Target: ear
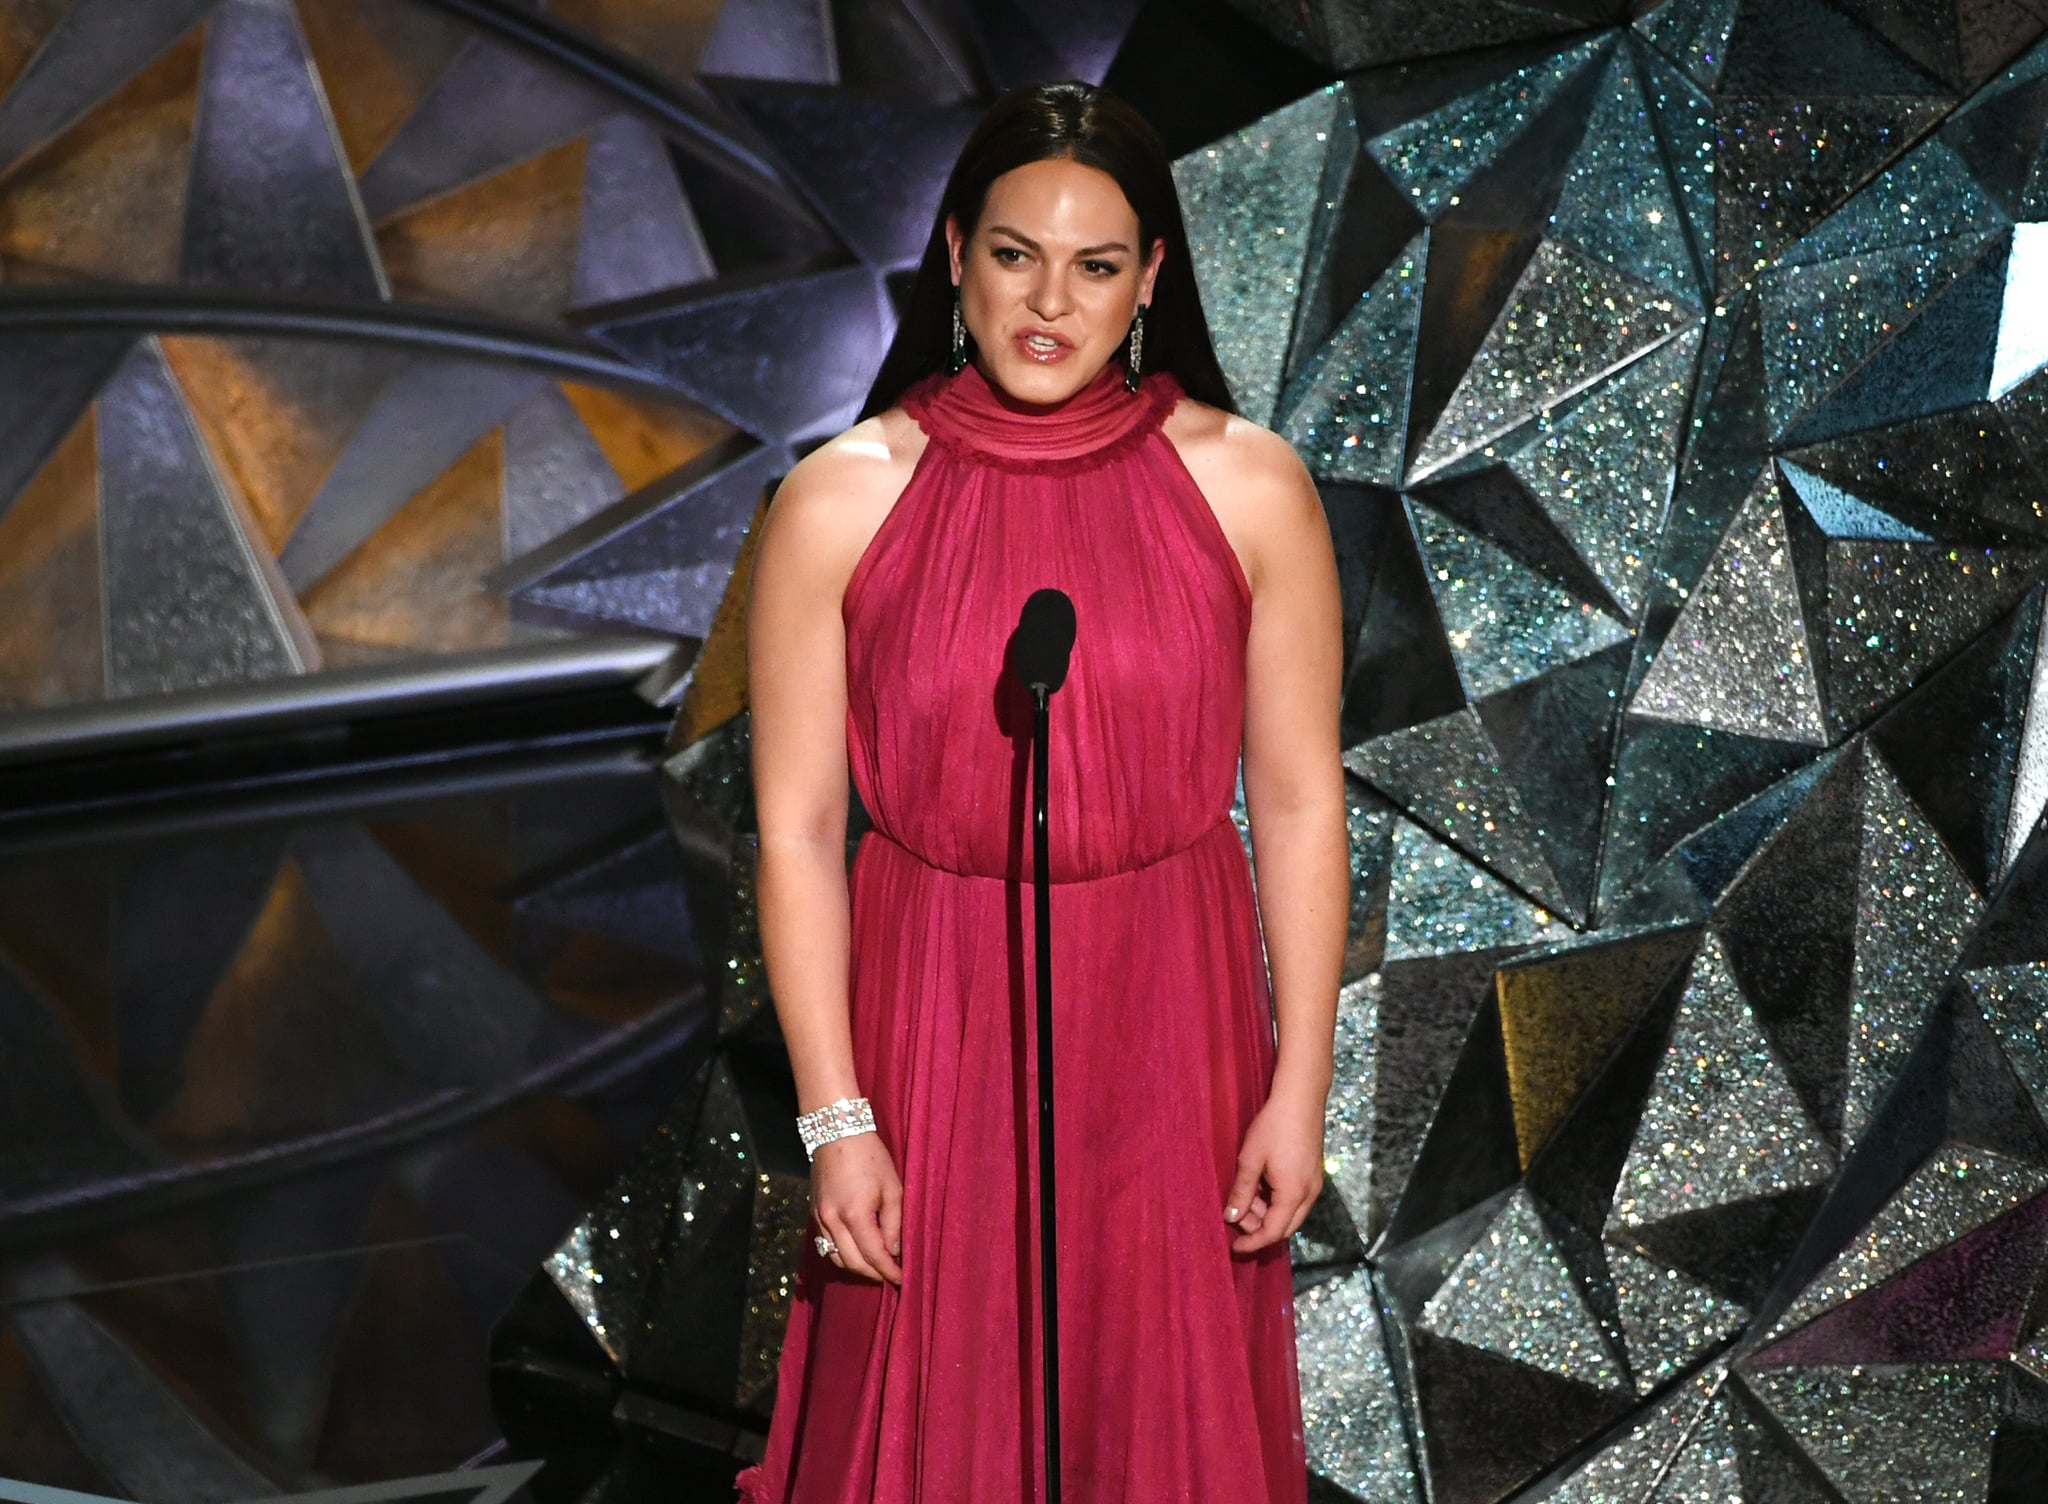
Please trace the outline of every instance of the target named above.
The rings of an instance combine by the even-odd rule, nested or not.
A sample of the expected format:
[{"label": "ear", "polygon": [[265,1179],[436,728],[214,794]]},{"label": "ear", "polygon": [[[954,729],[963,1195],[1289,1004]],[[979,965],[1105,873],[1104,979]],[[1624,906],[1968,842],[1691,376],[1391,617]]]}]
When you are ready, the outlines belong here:
[{"label": "ear", "polygon": [[1165,256],[1166,244],[1163,238],[1155,238],[1153,245],[1142,274],[1139,301],[1149,306],[1153,299],[1155,282]]},{"label": "ear", "polygon": [[962,262],[965,240],[958,223],[957,216],[948,213],[943,224],[948,246],[951,281],[956,287],[960,284],[962,276]]}]

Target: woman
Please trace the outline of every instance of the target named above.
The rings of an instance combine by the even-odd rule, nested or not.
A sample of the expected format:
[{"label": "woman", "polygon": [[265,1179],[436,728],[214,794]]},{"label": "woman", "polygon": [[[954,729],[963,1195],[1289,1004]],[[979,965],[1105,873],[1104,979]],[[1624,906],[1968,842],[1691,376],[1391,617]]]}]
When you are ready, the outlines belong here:
[{"label": "woman", "polygon": [[[802,1256],[765,1460],[738,1478],[746,1504],[1016,1504],[1043,1497],[1035,1029],[1027,828],[1029,702],[1004,660],[1023,599],[1042,585],[1070,594],[1079,620],[1068,680],[1052,701],[1051,830],[1063,1486],[1074,1504],[1300,1504],[1306,1489],[1288,1243],[1322,1186],[1322,1128],[1348,899],[1337,725],[1341,615],[1329,535],[1313,485],[1285,442],[1234,414],[1200,309],[1169,165],[1155,134],[1126,104],[1082,84],[1014,90],[977,127],[952,174],[906,313],[860,422],[795,465],[768,512],[752,581],[749,647],[761,937],[812,1155],[816,1245]],[[848,771],[873,821],[847,879],[843,855]],[[1259,877],[1256,905],[1231,810],[1240,754]]]}]

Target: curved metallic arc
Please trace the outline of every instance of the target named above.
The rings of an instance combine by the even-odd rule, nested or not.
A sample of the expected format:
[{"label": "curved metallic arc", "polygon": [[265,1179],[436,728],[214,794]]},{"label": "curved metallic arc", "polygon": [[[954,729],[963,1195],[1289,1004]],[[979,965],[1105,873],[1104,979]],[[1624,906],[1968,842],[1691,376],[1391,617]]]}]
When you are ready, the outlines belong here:
[{"label": "curved metallic arc", "polygon": [[25,289],[0,293],[0,335],[108,331],[137,335],[232,335],[370,341],[451,357],[494,360],[526,366],[559,378],[600,382],[672,401],[695,400],[650,370],[617,357],[596,344],[557,331],[494,322],[448,310],[320,300],[233,291],[173,292],[123,288],[103,293]]},{"label": "curved metallic arc", "polygon": [[718,165],[741,167],[776,194],[786,195],[785,179],[766,158],[649,69],[536,11],[515,10],[494,0],[423,0],[424,4],[542,58],[612,92],[650,118],[674,132],[701,157]]}]

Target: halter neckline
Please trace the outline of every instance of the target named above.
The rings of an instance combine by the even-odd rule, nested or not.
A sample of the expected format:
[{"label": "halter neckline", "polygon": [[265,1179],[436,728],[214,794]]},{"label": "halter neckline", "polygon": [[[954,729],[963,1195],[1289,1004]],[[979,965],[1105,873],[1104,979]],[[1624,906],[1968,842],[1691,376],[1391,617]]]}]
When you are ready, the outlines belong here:
[{"label": "halter neckline", "polygon": [[999,392],[971,362],[956,375],[937,373],[915,383],[902,397],[902,405],[932,442],[976,460],[1007,469],[1058,473],[1091,467],[1132,448],[1158,429],[1184,393],[1173,376],[1163,371],[1145,375],[1136,394],[1125,390],[1123,366],[1112,361],[1073,396],[1051,408],[1027,408]]}]

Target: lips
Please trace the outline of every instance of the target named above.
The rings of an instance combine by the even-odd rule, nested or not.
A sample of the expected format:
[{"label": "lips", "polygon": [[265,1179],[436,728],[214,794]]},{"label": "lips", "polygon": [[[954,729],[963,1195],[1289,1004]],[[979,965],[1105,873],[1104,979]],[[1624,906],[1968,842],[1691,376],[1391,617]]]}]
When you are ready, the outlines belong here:
[{"label": "lips", "polygon": [[1038,329],[1027,329],[1018,332],[1014,339],[1015,346],[1025,358],[1040,364],[1057,363],[1072,352],[1073,346],[1067,339],[1048,330]]}]

